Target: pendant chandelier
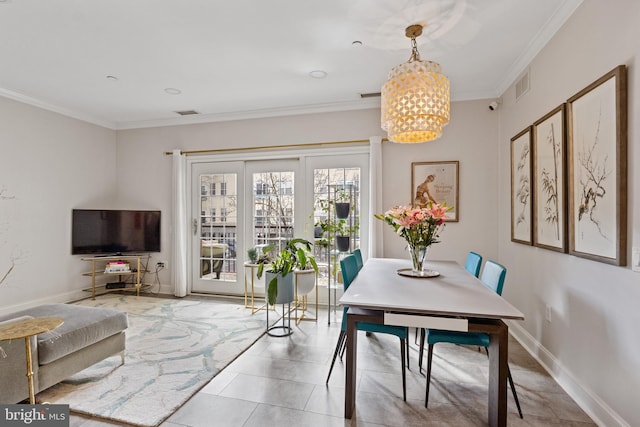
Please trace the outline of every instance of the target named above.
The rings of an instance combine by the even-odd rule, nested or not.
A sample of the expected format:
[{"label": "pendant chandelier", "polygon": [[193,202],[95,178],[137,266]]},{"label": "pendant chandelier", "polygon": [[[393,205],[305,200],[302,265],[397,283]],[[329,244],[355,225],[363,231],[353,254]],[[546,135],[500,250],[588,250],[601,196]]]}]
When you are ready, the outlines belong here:
[{"label": "pendant chandelier", "polygon": [[393,68],[389,73],[387,82],[383,86],[381,92],[381,128],[387,131],[389,140],[400,143],[417,143],[430,141],[439,138],[442,134],[442,128],[450,121],[450,84],[448,78],[442,74],[440,65],[434,62],[421,60],[417,48],[416,38],[422,34],[423,25],[412,25],[406,28],[406,36],[411,39],[412,53],[409,61]]}]

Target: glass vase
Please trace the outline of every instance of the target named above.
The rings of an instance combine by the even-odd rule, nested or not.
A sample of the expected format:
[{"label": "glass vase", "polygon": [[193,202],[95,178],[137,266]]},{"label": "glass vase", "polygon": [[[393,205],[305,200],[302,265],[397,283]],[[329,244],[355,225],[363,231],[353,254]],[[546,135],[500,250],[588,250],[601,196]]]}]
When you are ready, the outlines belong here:
[{"label": "glass vase", "polygon": [[419,245],[409,245],[409,251],[411,256],[412,264],[412,270],[414,274],[419,275],[424,274],[424,263],[428,250],[429,246]]}]

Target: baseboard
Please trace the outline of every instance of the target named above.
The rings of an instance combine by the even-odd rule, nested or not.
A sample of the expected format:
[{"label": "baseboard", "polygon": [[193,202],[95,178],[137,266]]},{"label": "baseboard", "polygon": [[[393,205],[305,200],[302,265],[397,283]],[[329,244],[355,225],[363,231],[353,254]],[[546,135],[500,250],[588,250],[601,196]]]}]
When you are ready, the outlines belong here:
[{"label": "baseboard", "polygon": [[582,409],[591,417],[594,422],[600,426],[612,427],[616,426],[623,427],[630,427],[630,424],[621,417],[598,396],[583,384],[550,352],[543,346],[518,323],[510,321],[508,323],[510,333],[549,374]]}]

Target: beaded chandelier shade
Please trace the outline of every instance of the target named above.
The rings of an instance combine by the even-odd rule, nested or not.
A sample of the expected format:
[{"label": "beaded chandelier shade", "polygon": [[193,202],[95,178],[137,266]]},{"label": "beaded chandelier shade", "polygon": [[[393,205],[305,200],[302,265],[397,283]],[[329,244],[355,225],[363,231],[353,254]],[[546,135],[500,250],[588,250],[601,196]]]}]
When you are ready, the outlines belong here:
[{"label": "beaded chandelier shade", "polygon": [[448,78],[442,74],[440,65],[434,62],[420,60],[415,38],[422,34],[422,25],[412,25],[406,29],[406,35],[412,40],[412,55],[408,62],[398,65],[391,70],[388,76],[388,81],[383,85],[381,93],[381,127],[388,132],[388,137],[391,141],[401,143],[413,143],[426,142],[439,138],[442,134],[442,128],[450,121],[450,84]]}]

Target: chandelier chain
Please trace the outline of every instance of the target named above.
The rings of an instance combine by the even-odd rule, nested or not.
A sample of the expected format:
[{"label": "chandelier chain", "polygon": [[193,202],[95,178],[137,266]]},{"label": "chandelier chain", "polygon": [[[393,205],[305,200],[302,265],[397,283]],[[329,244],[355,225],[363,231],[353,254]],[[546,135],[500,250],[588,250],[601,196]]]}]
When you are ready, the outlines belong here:
[{"label": "chandelier chain", "polygon": [[411,36],[411,41],[412,51],[411,56],[408,62],[421,61],[420,56],[418,51],[417,44],[415,36],[413,36],[412,38]]}]

